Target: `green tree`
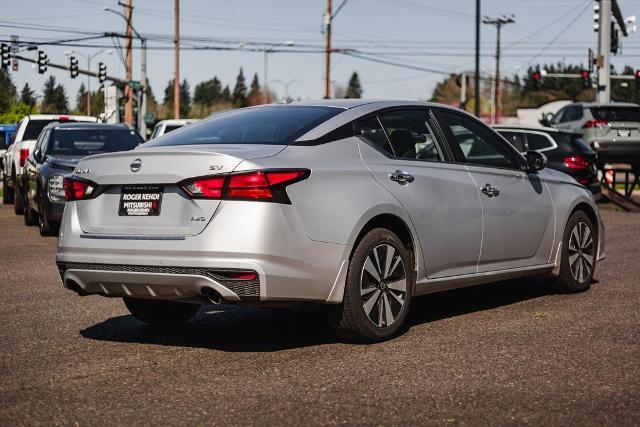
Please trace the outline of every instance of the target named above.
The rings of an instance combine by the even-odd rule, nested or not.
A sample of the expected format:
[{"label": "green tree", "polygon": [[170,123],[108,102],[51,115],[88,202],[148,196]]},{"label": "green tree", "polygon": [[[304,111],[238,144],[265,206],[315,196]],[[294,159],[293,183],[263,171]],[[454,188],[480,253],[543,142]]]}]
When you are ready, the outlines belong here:
[{"label": "green tree", "polygon": [[226,85],[222,92],[222,101],[226,103],[230,103],[231,101],[231,93],[230,89],[228,85]]},{"label": "green tree", "polygon": [[258,78],[257,73],[255,73],[251,83],[249,93],[247,97],[247,104],[252,106],[254,105],[258,105],[262,103],[262,90]]},{"label": "green tree", "polygon": [[77,112],[86,111],[86,102],[87,92],[84,83],[81,83],[76,98],[76,110]]},{"label": "green tree", "polygon": [[8,110],[0,113],[0,123],[16,123],[25,116],[31,114],[37,114],[38,112],[37,108],[28,105],[23,103],[18,103],[12,105]]},{"label": "green tree", "polygon": [[358,73],[354,71],[348,83],[348,86],[346,91],[345,98],[361,98],[363,92],[359,78]]},{"label": "green tree", "polygon": [[35,92],[29,87],[28,83],[26,83],[21,91],[20,100],[20,102],[31,107],[35,106],[36,102]]},{"label": "green tree", "polygon": [[221,101],[222,91],[221,83],[216,76],[214,78],[200,83],[195,86],[194,93],[193,102],[205,106],[210,106]]},{"label": "green tree", "polygon": [[[179,94],[180,92],[180,117],[185,118],[189,117],[191,108],[191,103],[190,88],[185,78],[180,85]],[[167,115],[173,116],[173,97],[174,91],[173,87],[174,81],[170,80],[166,88],[165,87],[164,106],[169,110]]]},{"label": "green tree", "polygon": [[238,108],[247,107],[247,88],[245,82],[245,78],[243,74],[243,70],[241,66],[238,76],[237,75],[236,84],[233,91],[232,96],[232,100],[234,107]]},{"label": "green tree", "polygon": [[51,76],[45,83],[43,93],[43,99],[41,109],[43,113],[50,113],[54,114],[67,113],[69,112],[67,97],[64,88],[61,84],[56,84],[55,77]]},{"label": "green tree", "polygon": [[16,102],[17,94],[17,90],[13,82],[9,73],[6,69],[2,68],[0,71],[0,112],[8,111],[11,106]]}]

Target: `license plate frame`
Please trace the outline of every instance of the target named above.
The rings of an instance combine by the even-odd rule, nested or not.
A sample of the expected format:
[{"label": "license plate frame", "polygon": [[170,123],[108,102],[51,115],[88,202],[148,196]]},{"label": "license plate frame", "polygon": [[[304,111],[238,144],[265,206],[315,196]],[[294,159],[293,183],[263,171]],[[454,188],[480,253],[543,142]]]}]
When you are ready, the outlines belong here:
[{"label": "license plate frame", "polygon": [[621,137],[629,137],[631,133],[631,130],[629,129],[618,129],[617,132],[618,136]]},{"label": "license plate frame", "polygon": [[140,217],[159,216],[161,211],[163,192],[164,194],[164,186],[160,185],[126,185],[121,188],[118,213],[119,216],[136,217]]}]

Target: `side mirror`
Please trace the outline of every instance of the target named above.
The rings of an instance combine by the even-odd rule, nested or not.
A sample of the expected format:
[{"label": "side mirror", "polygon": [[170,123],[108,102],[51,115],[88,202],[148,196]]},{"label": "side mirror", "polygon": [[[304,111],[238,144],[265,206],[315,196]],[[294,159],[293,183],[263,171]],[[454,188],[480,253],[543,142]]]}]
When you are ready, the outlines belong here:
[{"label": "side mirror", "polygon": [[42,153],[40,149],[36,149],[33,154],[35,160],[39,162],[43,161],[42,160]]},{"label": "side mirror", "polygon": [[527,172],[534,173],[539,171],[543,169],[547,166],[548,161],[547,157],[543,154],[539,152],[535,151],[528,151],[525,155],[527,162]]}]

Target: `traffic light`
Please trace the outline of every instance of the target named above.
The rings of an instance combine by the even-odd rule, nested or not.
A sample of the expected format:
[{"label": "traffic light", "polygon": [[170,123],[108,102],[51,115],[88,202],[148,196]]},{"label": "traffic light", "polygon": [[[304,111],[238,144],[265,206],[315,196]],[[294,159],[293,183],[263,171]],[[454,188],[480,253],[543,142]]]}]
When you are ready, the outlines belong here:
[{"label": "traffic light", "polygon": [[47,55],[44,51],[38,50],[38,57],[37,61],[38,69],[38,73],[43,74],[47,71],[48,59]]},{"label": "traffic light", "polygon": [[596,3],[593,7],[594,13],[593,18],[594,22],[593,27],[594,32],[598,32],[600,28],[599,17],[600,7],[599,3]]},{"label": "traffic light", "polygon": [[10,48],[8,44],[2,43],[1,46],[1,55],[2,61],[1,59],[2,68],[6,68],[9,67],[11,61],[10,58]]},{"label": "traffic light", "polygon": [[534,88],[538,89],[541,87],[542,83],[542,74],[540,70],[536,70],[531,73],[531,80],[533,84]]},{"label": "traffic light", "polygon": [[72,56],[70,58],[70,65],[69,67],[71,79],[77,77],[79,73],[78,60],[76,57]]},{"label": "traffic light", "polygon": [[106,81],[107,77],[107,71],[106,66],[104,63],[100,62],[99,65],[98,78],[100,83],[104,83]]},{"label": "traffic light", "polygon": [[587,70],[582,70],[580,74],[583,87],[588,88],[592,85],[590,72]]},{"label": "traffic light", "polygon": [[635,86],[637,91],[640,91],[640,69],[639,69],[634,72],[635,81]]},{"label": "traffic light", "polygon": [[619,49],[619,32],[614,22],[611,23],[610,44],[610,52],[614,54],[617,54]]}]

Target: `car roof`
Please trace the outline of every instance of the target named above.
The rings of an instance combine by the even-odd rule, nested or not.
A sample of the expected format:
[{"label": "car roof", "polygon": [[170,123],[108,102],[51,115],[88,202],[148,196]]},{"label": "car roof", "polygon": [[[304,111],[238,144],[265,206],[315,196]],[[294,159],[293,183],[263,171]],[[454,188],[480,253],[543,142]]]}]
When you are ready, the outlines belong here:
[{"label": "car roof", "polygon": [[568,105],[575,105],[577,104],[587,108],[590,107],[640,107],[640,105],[635,103],[623,102],[597,103],[599,102],[577,102]]},{"label": "car roof", "polygon": [[90,122],[75,123],[63,122],[52,122],[45,127],[45,129],[53,128],[63,130],[132,130],[127,125],[123,124],[90,123]]},{"label": "car roof", "polygon": [[29,120],[57,120],[63,117],[73,120],[80,121],[93,122],[93,123],[97,122],[97,118],[92,116],[73,115],[63,114],[36,114],[32,115],[28,115]]},{"label": "car roof", "polygon": [[418,106],[437,106],[439,107],[454,108],[447,105],[428,102],[386,99],[365,99],[359,98],[357,99],[329,99],[315,100],[295,101],[290,103],[268,104],[266,105],[301,106],[320,106],[333,107],[347,109],[351,109],[367,105],[374,106],[378,104],[381,106],[387,107]]},{"label": "car roof", "polygon": [[200,120],[201,119],[165,119],[167,120],[162,120],[158,122],[157,122],[156,126],[161,124],[168,125],[184,125],[196,122]]}]

